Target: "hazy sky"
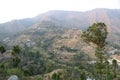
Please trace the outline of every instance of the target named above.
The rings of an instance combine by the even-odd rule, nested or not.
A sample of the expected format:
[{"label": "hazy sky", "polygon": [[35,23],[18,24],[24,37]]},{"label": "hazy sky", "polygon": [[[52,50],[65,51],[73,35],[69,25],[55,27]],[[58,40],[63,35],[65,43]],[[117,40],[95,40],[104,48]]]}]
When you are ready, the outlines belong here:
[{"label": "hazy sky", "polygon": [[13,19],[20,19],[29,17],[33,17],[41,13],[43,13],[50,10],[63,10],[78,11],[85,11],[97,8],[105,8],[116,9],[120,9],[120,0],[0,0],[0,23],[12,20]]}]

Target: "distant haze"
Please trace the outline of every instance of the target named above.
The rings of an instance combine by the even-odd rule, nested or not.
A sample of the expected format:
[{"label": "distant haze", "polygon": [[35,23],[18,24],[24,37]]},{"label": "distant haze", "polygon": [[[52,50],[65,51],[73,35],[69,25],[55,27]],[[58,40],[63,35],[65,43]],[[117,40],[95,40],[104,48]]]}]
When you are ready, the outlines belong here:
[{"label": "distant haze", "polygon": [[43,13],[50,10],[61,10],[76,11],[85,11],[97,8],[103,8],[116,9],[120,9],[120,0],[0,0],[0,23],[6,22],[14,19],[20,19],[29,17],[33,17],[41,13]]}]

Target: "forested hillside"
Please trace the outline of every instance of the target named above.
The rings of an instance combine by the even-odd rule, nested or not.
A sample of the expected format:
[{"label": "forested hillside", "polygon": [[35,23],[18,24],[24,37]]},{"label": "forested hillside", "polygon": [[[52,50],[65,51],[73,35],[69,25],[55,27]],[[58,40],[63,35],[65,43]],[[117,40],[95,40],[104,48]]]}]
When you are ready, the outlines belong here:
[{"label": "forested hillside", "polygon": [[21,80],[85,80],[88,78],[98,80],[119,80],[120,78],[120,65],[119,61],[120,49],[120,32],[119,27],[120,23],[120,10],[114,9],[95,9],[93,10],[84,12],[66,11],[49,11],[45,13],[39,15],[33,18],[24,19],[18,20],[14,20],[6,23],[0,24],[0,80],[7,80],[11,75],[16,76]]}]

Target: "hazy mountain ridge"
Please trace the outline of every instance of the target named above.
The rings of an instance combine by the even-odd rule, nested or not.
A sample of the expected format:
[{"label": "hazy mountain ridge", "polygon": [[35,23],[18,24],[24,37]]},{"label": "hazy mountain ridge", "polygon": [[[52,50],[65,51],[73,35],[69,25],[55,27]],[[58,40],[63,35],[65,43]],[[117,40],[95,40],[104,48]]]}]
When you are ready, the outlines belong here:
[{"label": "hazy mountain ridge", "polygon": [[49,11],[43,14],[41,14],[33,18],[24,19],[20,20],[16,20],[9,22],[1,24],[0,25],[0,32],[14,33],[22,31],[30,27],[35,24],[38,24],[44,21],[51,21],[55,23],[56,24],[66,27],[72,27],[77,28],[84,29],[91,25],[92,23],[97,22],[105,22],[105,25],[106,23],[110,31],[117,32],[115,31],[119,32],[120,18],[120,10],[118,9],[95,9],[93,10],[83,12],[71,11],[65,11],[59,10],[53,11]]},{"label": "hazy mountain ridge", "polygon": [[0,31],[4,30],[9,32],[12,33],[18,32],[20,31],[24,31],[22,30],[26,29],[36,23],[40,23],[39,22],[48,20],[51,21],[56,21],[54,22],[58,23],[62,25],[65,25],[69,27],[82,28],[80,29],[85,28],[92,24],[92,23],[101,21],[106,23],[110,29],[111,30],[119,30],[119,27],[118,29],[120,22],[119,24],[120,15],[119,17],[120,13],[120,10],[118,9],[96,9],[92,10],[83,12],[71,11],[65,11],[59,10],[53,11],[49,11],[43,14],[41,14],[33,18],[24,19],[20,20],[13,20],[13,21],[1,24],[0,23],[0,27],[4,28],[1,30],[0,28]]},{"label": "hazy mountain ridge", "polygon": [[[0,25],[0,38],[5,38],[9,33],[9,35],[11,34],[15,34],[19,32],[21,32],[23,33],[26,32],[30,33],[30,31],[36,32],[37,30],[42,28],[43,30],[46,27],[51,27],[58,28],[56,27],[74,28],[83,30],[90,26],[92,24],[96,22],[103,22],[107,25],[108,29],[108,32],[114,36],[115,35],[116,37],[114,38],[118,40],[119,38],[120,28],[119,30],[120,20],[120,9],[96,9],[92,10],[83,12],[71,11],[67,11],[57,10],[49,11],[45,13],[39,15],[33,18],[29,18],[20,20],[16,20],[9,22],[1,24]],[[21,31],[25,31],[23,32]],[[114,33],[116,34],[113,34]]]},{"label": "hazy mountain ridge", "polygon": [[49,21],[47,20],[52,21],[58,23],[67,27],[72,27],[77,28],[84,29],[90,26],[92,23],[97,22],[105,22],[105,23],[108,27],[109,31],[116,32],[116,31],[119,32],[119,26],[120,22],[119,24],[120,19],[119,14],[120,16],[120,10],[118,9],[113,10],[111,9],[95,9],[93,10],[84,12],[68,11],[50,11],[44,14],[39,21],[41,22],[42,21]]},{"label": "hazy mountain ridge", "polygon": [[35,20],[31,18],[26,18],[28,19],[15,20],[8,22],[0,24],[0,32],[3,32],[4,34],[4,32],[12,34],[16,34],[16,33],[24,30],[31,26],[35,23],[36,23],[36,20]]}]

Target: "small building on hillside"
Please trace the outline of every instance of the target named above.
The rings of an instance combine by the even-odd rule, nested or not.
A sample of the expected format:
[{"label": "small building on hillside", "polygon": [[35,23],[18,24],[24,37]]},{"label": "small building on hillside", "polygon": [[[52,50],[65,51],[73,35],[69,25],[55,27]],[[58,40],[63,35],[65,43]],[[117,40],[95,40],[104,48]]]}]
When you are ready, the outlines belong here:
[{"label": "small building on hillside", "polygon": [[114,56],[113,59],[115,59],[120,67],[120,56]]}]

